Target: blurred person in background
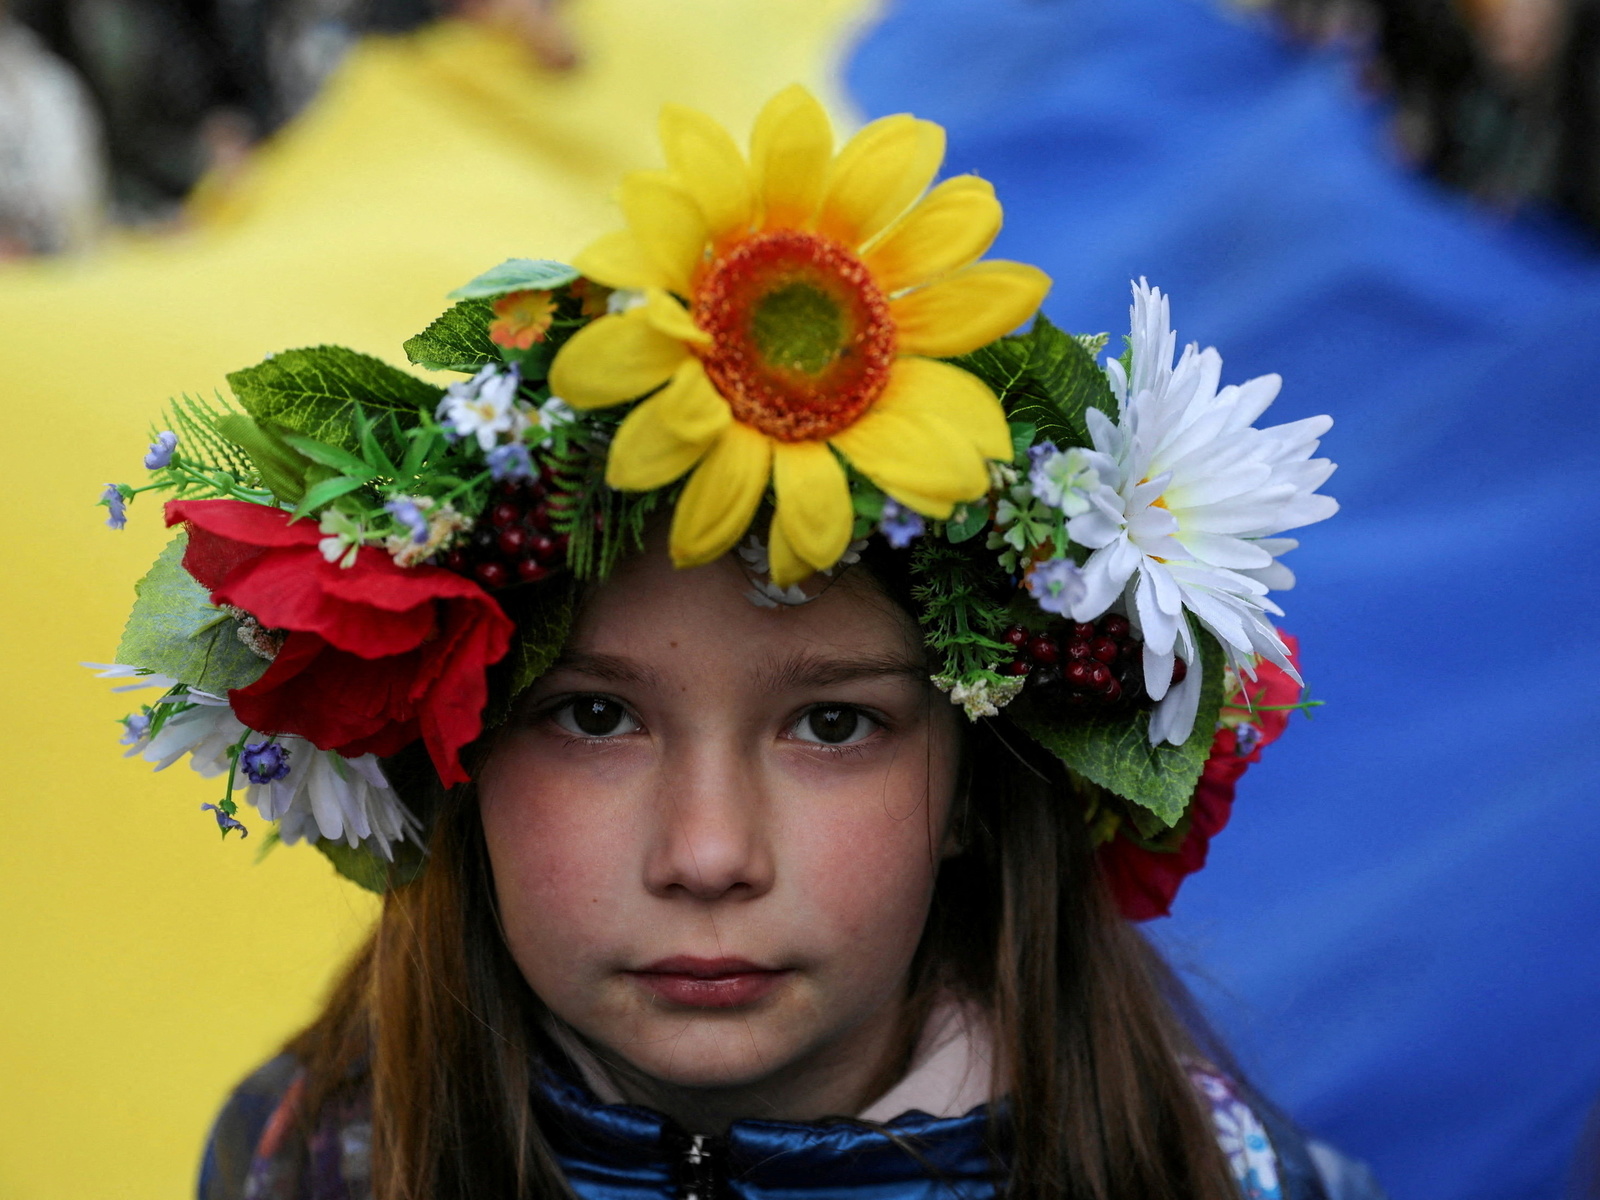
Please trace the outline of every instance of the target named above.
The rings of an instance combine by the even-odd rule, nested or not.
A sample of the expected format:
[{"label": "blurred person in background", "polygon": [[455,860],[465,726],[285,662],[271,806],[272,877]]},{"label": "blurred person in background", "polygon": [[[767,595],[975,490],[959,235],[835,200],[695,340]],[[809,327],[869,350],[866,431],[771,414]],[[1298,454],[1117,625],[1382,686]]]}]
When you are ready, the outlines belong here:
[{"label": "blurred person in background", "polygon": [[358,39],[372,33],[402,33],[452,13],[492,24],[525,41],[544,65],[563,70],[576,60],[552,0],[16,0],[16,18],[47,48],[81,76],[105,127],[114,219],[125,224],[154,225],[175,220],[186,197],[205,176],[229,177],[240,168],[252,148],[305,108]]},{"label": "blurred person in background", "polygon": [[91,246],[102,222],[105,186],[100,127],[91,100],[77,76],[27,28],[12,18],[0,1],[0,260],[31,255],[79,251]]},{"label": "blurred person in background", "polygon": [[1595,0],[1265,0],[1294,30],[1319,40],[1352,40],[1366,52],[1370,81],[1396,101],[1395,131],[1404,153],[1438,178],[1510,209],[1535,201],[1563,210],[1600,236],[1600,3]]}]

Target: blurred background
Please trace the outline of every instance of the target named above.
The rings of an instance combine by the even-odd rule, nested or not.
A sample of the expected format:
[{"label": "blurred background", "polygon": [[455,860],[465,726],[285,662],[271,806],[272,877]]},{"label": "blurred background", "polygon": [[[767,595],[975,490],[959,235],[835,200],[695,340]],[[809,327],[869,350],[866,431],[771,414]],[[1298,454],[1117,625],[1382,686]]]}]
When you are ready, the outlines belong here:
[{"label": "blurred background", "polygon": [[444,306],[444,292],[506,256],[566,257],[617,221],[608,196],[622,170],[657,164],[653,117],[666,99],[701,107],[742,133],[766,95],[797,78],[822,94],[842,124],[909,110],[949,128],[948,170],[992,178],[1008,213],[997,253],[1041,264],[1057,281],[1045,311],[1070,330],[1123,332],[1131,277],[1170,291],[1179,338],[1218,346],[1228,382],[1275,370],[1286,377],[1275,420],[1330,412],[1340,517],[1307,531],[1293,561],[1303,587],[1281,598],[1322,707],[1243,781],[1233,823],[1153,937],[1183,969],[1247,1071],[1310,1131],[1368,1162],[1395,1200],[1600,1198],[1600,902],[1595,680],[1600,678],[1600,0],[880,0],[0,0],[0,393],[13,431],[4,479],[13,567],[0,577],[7,819],[0,845],[0,1198],[165,1197],[190,1193],[206,1126],[231,1085],[307,1018],[375,906],[309,852],[217,839],[207,782],[118,758],[116,718],[133,706],[75,664],[110,659],[138,577],[164,541],[157,510],[134,503],[126,532],[109,532],[93,503],[104,483],[137,475],[149,424],[169,396],[224,388],[224,374],[286,347],[336,341],[389,359]]}]

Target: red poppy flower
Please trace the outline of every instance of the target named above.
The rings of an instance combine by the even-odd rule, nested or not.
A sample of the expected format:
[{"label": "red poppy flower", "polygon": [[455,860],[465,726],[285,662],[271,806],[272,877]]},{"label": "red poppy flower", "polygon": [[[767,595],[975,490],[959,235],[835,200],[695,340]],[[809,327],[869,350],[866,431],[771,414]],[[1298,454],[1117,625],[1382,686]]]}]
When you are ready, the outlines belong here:
[{"label": "red poppy flower", "polygon": [[424,565],[401,568],[381,549],[363,546],[348,569],[326,561],[320,550],[318,525],[304,520],[293,524],[284,510],[234,500],[172,501],[166,507],[167,524],[186,523],[189,535],[184,568],[211,593],[211,602],[245,609],[265,627],[288,631],[282,647],[259,681],[228,693],[235,714],[250,728],[265,733],[295,734],[349,757],[392,754],[418,738],[423,738],[442,783],[465,782],[458,751],[478,736],[487,693],[485,669],[507,653],[513,626],[494,600],[473,582],[451,572]]},{"label": "red poppy flower", "polygon": [[[1184,879],[1205,866],[1210,840],[1226,826],[1230,817],[1236,784],[1250,764],[1259,761],[1262,749],[1278,738],[1287,725],[1290,711],[1276,707],[1298,702],[1302,688],[1286,673],[1268,661],[1258,664],[1256,681],[1244,681],[1252,706],[1271,706],[1273,710],[1246,712],[1244,692],[1237,693],[1223,710],[1223,716],[1237,717],[1258,732],[1239,739],[1244,725],[1219,727],[1190,805],[1188,833],[1175,851],[1155,851],[1139,846],[1120,833],[1097,851],[1100,868],[1123,916],[1137,922],[1170,915],[1170,907]],[[1292,660],[1298,668],[1298,643],[1292,635],[1283,635]]]}]

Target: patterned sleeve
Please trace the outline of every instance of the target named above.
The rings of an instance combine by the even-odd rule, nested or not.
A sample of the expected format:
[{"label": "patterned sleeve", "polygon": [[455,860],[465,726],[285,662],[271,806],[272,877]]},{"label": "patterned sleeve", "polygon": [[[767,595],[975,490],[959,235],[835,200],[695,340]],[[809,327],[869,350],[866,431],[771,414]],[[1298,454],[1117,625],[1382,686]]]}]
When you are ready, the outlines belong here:
[{"label": "patterned sleeve", "polygon": [[1186,1064],[1192,1083],[1210,1111],[1217,1139],[1227,1158],[1242,1197],[1246,1200],[1387,1200],[1383,1190],[1366,1166],[1345,1156],[1327,1144],[1307,1138],[1284,1114],[1212,1066],[1191,1062]]},{"label": "patterned sleeve", "polygon": [[1286,1200],[1280,1176],[1278,1156],[1261,1120],[1227,1077],[1209,1068],[1190,1066],[1190,1079],[1209,1108],[1219,1144],[1227,1158],[1234,1177],[1245,1200]]},{"label": "patterned sleeve", "polygon": [[202,1159],[198,1187],[198,1200],[243,1200],[251,1164],[268,1122],[281,1105],[297,1074],[298,1066],[292,1057],[284,1055],[271,1060],[243,1081],[230,1096],[213,1125]]}]

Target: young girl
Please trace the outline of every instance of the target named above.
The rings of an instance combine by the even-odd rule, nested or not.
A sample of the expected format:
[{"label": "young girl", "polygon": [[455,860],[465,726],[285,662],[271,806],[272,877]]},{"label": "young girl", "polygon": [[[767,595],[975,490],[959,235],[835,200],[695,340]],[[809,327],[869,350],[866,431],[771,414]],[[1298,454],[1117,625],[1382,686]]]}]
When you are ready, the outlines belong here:
[{"label": "young girl", "polygon": [[[1332,514],[1315,448],[1326,418],[1256,430],[1277,378],[1219,389],[1220,359],[1191,346],[1175,366],[1165,297],[1138,286],[1128,355],[1097,364],[1104,338],[1070,338],[1042,319],[1016,337],[1049,285],[1032,267],[980,259],[1000,224],[991,188],[968,176],[928,189],[943,153],[938,127],[901,116],[871,124],[838,152],[816,101],[792,88],[767,106],[745,155],[706,117],[669,108],[662,129],[669,170],[632,175],[619,194],[630,228],[594,244],[573,267],[514,259],[459,290],[456,306],[405,347],[418,365],[473,374],[443,390],[337,347],[288,352],[229,378],[243,410],[178,408],[146,458],[181,534],[145,580],[114,669],[165,689],[127,724],[134,751],[227,777],[217,823],[241,830],[235,783],[284,841],[310,840],[348,876],[386,893],[381,921],[316,1022],[236,1092],[216,1125],[201,1175],[204,1200],[732,1197],[1295,1197],[1327,1194],[1308,1145],[1225,1069],[1171,976],[1129,922],[1162,913],[1229,813],[1233,783],[1298,702],[1292,647],[1266,622],[1268,588],[1288,586],[1281,532]],[[115,484],[103,497],[119,527],[137,489]]]}]

